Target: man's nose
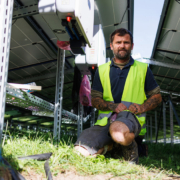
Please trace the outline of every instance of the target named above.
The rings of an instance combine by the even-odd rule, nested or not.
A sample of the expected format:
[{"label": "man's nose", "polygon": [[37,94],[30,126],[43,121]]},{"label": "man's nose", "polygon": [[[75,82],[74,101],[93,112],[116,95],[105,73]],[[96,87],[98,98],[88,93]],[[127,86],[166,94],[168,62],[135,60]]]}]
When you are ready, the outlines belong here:
[{"label": "man's nose", "polygon": [[125,46],[125,44],[124,43],[120,43],[120,48],[124,48]]}]

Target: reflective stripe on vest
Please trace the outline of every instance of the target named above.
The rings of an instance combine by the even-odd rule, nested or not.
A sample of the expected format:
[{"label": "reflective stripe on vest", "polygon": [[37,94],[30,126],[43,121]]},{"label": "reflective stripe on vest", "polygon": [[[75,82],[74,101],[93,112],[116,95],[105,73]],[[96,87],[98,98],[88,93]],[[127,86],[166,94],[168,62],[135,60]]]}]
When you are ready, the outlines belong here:
[{"label": "reflective stripe on vest", "polygon": [[[126,104],[127,108],[133,103],[139,104],[139,105],[143,104],[146,99],[145,91],[144,90],[145,80],[147,69],[147,64],[142,63],[137,61],[134,61],[133,65],[131,65],[129,72],[127,76],[122,96],[121,101],[121,103]],[[100,66],[99,67],[99,74],[103,89],[103,99],[106,101],[114,102],[114,101],[111,90],[110,75],[110,67],[111,61],[109,61],[109,62]],[[98,121],[94,124],[104,126],[108,123],[108,119],[112,113],[112,111],[99,111]],[[137,117],[142,128],[140,134],[140,135],[144,135],[146,133],[146,129],[143,125],[145,124],[145,121],[146,113],[142,113],[144,114],[137,115]],[[103,114],[103,116],[100,115]]]}]

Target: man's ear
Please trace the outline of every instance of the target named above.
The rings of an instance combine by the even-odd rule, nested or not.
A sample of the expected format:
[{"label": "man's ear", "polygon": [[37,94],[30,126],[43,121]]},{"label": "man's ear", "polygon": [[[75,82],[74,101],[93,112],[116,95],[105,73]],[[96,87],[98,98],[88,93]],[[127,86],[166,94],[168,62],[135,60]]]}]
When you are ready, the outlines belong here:
[{"label": "man's ear", "polygon": [[113,50],[113,46],[111,42],[110,45],[111,50]]}]

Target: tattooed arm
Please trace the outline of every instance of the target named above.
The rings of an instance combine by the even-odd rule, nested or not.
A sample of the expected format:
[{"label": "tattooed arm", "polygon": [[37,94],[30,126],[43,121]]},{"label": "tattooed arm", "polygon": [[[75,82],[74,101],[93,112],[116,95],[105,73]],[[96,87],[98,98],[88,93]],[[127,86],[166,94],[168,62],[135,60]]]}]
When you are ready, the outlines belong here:
[{"label": "tattooed arm", "polygon": [[140,114],[151,110],[155,108],[161,103],[162,99],[161,94],[154,94],[154,95],[147,99],[148,100],[141,105],[135,104],[135,103],[130,105],[129,108],[130,111],[135,114]]},{"label": "tattooed arm", "polygon": [[114,103],[105,101],[101,98],[99,97],[95,97],[91,99],[92,106],[99,110],[105,111],[109,111],[110,110],[114,112],[118,113],[122,111],[127,109],[127,108],[124,104],[120,103],[116,103],[118,104]]}]

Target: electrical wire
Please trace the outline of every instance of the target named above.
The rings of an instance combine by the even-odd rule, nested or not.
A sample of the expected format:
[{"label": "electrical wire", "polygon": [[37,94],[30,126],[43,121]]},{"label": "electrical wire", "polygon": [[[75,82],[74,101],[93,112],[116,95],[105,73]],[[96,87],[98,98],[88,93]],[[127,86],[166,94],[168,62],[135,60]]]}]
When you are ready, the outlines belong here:
[{"label": "electrical wire", "polygon": [[15,20],[12,24],[12,26],[16,23],[17,19],[15,19]]},{"label": "electrical wire", "polygon": [[128,9],[129,4],[129,0],[128,3],[124,13],[120,22],[121,23],[117,23],[113,25],[115,26],[120,25],[122,22],[124,18],[125,14]]},{"label": "electrical wire", "polygon": [[48,51],[45,46],[40,43],[35,42],[37,43],[32,43],[32,45],[36,45],[37,44],[42,46],[47,53],[52,59],[53,61],[55,58],[51,56],[51,55]]},{"label": "electrical wire", "polygon": [[177,30],[171,29],[172,30],[167,30],[160,40],[159,41],[158,43],[160,43],[165,36],[166,36],[168,32],[172,31],[173,32],[177,32]]},{"label": "electrical wire", "polygon": [[180,0],[175,0],[176,2],[180,4]]}]

